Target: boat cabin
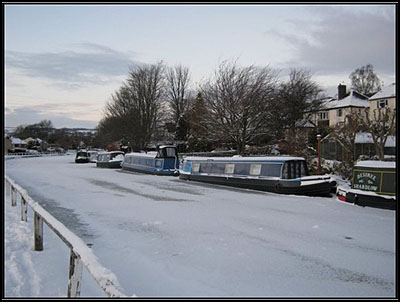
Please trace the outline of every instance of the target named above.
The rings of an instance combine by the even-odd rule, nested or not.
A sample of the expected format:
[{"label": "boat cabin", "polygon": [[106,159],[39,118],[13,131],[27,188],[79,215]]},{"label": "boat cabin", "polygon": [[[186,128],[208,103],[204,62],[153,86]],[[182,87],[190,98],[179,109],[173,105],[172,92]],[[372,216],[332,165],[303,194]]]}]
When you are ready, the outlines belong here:
[{"label": "boat cabin", "polygon": [[75,163],[88,163],[89,161],[89,155],[87,151],[85,150],[78,150],[75,157]]},{"label": "boat cabin", "polygon": [[179,162],[178,157],[175,146],[159,146],[156,151],[149,152],[145,153],[127,153],[122,164],[122,170],[145,173],[161,175],[177,175],[179,168]]},{"label": "boat cabin", "polygon": [[351,187],[345,194],[345,201],[363,206],[368,206],[389,209],[397,209],[396,196],[396,162],[372,161],[360,161],[353,167],[353,175]]},{"label": "boat cabin", "polygon": [[281,193],[312,195],[324,195],[328,196],[336,182],[328,176],[310,176],[305,159],[300,157],[247,157],[235,156],[233,157],[215,157],[211,158],[203,157],[188,157],[184,159],[180,171],[180,178],[186,180],[192,180],[231,186]]},{"label": "boat cabin", "polygon": [[112,151],[110,152],[103,152],[98,154],[97,157],[96,167],[113,168],[121,168],[121,164],[124,159],[124,152],[120,151]]}]

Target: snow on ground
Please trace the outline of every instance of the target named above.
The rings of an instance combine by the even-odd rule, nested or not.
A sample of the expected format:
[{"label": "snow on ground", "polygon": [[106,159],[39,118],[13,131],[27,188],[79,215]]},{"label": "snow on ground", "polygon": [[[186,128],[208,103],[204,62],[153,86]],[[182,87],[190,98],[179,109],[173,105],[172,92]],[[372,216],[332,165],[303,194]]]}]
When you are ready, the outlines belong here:
[{"label": "snow on ground", "polygon": [[[209,185],[180,180],[176,177],[147,175],[97,167],[93,164],[75,164],[73,154],[68,156],[12,159],[6,161],[6,174],[27,190],[30,195],[86,243],[91,245],[94,253],[102,264],[116,275],[123,290],[129,296],[134,294],[139,297],[174,296],[196,297],[200,296],[229,297],[395,297],[395,211],[356,206],[340,202],[335,198],[289,196]],[[69,250],[51,231],[45,228],[43,252],[33,252],[32,224],[18,221],[19,208],[12,208],[7,201],[5,208],[6,215],[5,240],[5,291],[6,297],[63,296],[67,289]],[[81,297],[103,296],[101,291],[84,269]]]}]

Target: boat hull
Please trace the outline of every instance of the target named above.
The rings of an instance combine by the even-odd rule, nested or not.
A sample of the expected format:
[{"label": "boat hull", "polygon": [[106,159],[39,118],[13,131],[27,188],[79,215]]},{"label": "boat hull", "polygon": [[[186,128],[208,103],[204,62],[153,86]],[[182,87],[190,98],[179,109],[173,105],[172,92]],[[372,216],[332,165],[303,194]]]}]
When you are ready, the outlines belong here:
[{"label": "boat hull", "polygon": [[135,166],[129,165],[131,166],[123,165],[122,168],[122,170],[131,172],[135,172],[149,174],[164,176],[177,176],[178,174],[177,170],[158,169],[153,167],[145,166]]},{"label": "boat hull", "polygon": [[350,190],[346,193],[346,202],[353,203],[360,206],[365,206],[386,209],[393,210],[397,210],[397,204],[395,196],[391,197],[392,196],[386,196],[386,197],[374,195],[367,194],[363,194],[359,192],[355,193]]},{"label": "boat hull", "polygon": [[331,195],[332,187],[336,185],[336,182],[332,181],[327,181],[311,182],[308,184],[305,182],[290,180],[284,181],[286,180],[246,178],[228,177],[224,176],[200,175],[181,174],[179,179],[196,181],[227,186],[250,189],[283,194],[305,195],[310,196],[323,196],[330,197]]},{"label": "boat hull", "polygon": [[121,162],[97,162],[96,165],[97,167],[104,168],[111,168],[115,169],[119,168],[120,170],[121,166]]}]

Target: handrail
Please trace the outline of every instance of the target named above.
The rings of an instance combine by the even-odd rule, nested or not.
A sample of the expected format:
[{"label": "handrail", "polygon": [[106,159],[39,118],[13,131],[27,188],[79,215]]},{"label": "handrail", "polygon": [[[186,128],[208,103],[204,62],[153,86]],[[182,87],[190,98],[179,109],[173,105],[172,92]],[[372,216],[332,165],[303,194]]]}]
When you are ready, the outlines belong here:
[{"label": "handrail", "polygon": [[121,289],[116,276],[112,272],[101,265],[91,249],[77,236],[68,229],[59,221],[50,214],[37,202],[32,199],[25,190],[9,177],[5,174],[5,180],[8,185],[8,191],[11,196],[11,202],[12,206],[17,206],[17,192],[20,196],[21,202],[21,220],[27,221],[27,204],[34,211],[34,249],[37,251],[43,251],[43,222],[45,222],[48,226],[71,250],[68,288],[67,297],[80,297],[80,287],[82,275],[82,265],[84,265],[92,277],[106,294],[110,297],[127,297]]}]

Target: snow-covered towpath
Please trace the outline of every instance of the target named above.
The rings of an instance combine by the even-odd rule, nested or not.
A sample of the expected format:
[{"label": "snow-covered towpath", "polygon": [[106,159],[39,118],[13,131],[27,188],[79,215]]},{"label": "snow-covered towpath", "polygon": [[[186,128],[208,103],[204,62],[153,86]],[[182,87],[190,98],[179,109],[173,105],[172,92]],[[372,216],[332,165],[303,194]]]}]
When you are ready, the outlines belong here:
[{"label": "snow-covered towpath", "polygon": [[[57,157],[11,159],[6,161],[6,174],[27,190],[29,194],[54,216],[90,245],[102,264],[117,276],[121,286],[127,295],[148,296],[197,296],[332,297],[395,297],[395,211],[359,207],[339,202],[334,198],[289,196],[187,182],[174,177],[127,173],[117,170],[96,168],[95,164],[75,164],[73,155]],[[57,275],[57,265],[47,265],[40,253],[33,253],[24,236],[31,231],[18,222],[16,226],[6,226],[6,296],[50,296],[66,294],[67,268],[50,282],[60,285],[51,291],[45,292],[48,274]],[[58,265],[64,267],[68,262],[68,248],[48,246],[51,242],[45,231],[45,253],[53,252],[49,258],[53,259],[59,254]],[[102,293],[92,285],[86,286],[84,277],[81,296],[96,296]],[[11,224],[13,215],[8,212],[20,210],[6,206],[6,215]],[[23,291],[22,283],[32,282],[29,290]],[[22,262],[26,268],[23,272],[17,269]],[[15,251],[22,246],[25,250]],[[33,269],[34,264],[42,265]],[[61,253],[53,251],[59,248]]]}]

